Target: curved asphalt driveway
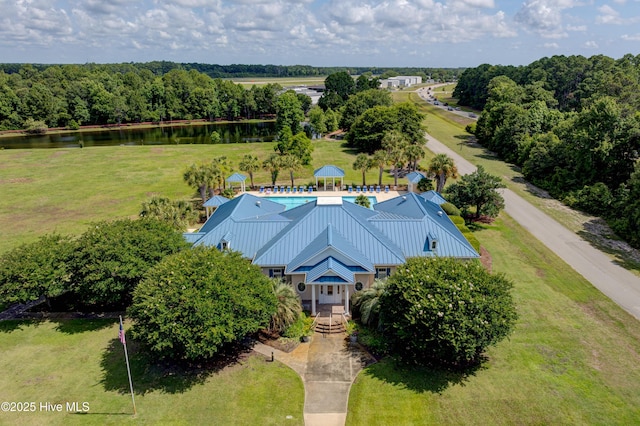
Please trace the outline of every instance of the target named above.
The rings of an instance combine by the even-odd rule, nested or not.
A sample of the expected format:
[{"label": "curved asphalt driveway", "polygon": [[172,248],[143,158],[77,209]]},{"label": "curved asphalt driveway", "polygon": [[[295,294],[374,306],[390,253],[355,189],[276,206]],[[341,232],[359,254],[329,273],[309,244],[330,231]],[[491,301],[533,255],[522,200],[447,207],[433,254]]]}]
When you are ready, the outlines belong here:
[{"label": "curved asphalt driveway", "polygon": [[[614,263],[611,259],[574,233],[564,227],[556,221],[510,190],[506,189],[502,191],[505,201],[505,212],[531,233],[557,255],[612,300],[636,318],[640,320],[640,278]],[[428,134],[428,149],[435,153],[445,153],[454,159],[460,174],[470,174],[477,168],[468,161]]]}]

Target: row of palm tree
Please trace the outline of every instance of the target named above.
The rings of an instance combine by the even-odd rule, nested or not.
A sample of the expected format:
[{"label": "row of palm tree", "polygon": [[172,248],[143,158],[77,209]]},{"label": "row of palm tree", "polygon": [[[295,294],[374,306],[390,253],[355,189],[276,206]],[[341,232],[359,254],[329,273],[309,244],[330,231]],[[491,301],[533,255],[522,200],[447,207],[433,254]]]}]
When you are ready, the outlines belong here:
[{"label": "row of palm tree", "polygon": [[[213,159],[210,163],[191,164],[184,173],[183,177],[186,183],[199,191],[204,204],[208,196],[213,196],[216,188],[221,189],[225,189],[225,177],[233,172],[233,168],[224,155]],[[248,173],[250,180],[251,188],[255,188],[254,181],[254,173],[261,169],[268,171],[271,176],[272,185],[275,185],[276,181],[281,170],[288,170],[291,183],[291,187],[295,185],[295,173],[302,168],[302,164],[299,158],[291,154],[280,154],[274,153],[262,162],[257,156],[250,154],[245,154],[239,164],[239,170]]]},{"label": "row of palm tree", "polygon": [[[379,168],[378,185],[382,186],[382,178],[385,166],[389,164],[393,166],[394,183],[397,187],[399,173],[403,168],[404,164],[408,162],[408,171],[414,171],[418,169],[418,161],[424,157],[425,153],[421,145],[409,144],[400,132],[394,131],[386,133],[383,142],[383,149],[375,151],[372,157],[366,154],[359,154],[352,165],[354,170],[361,171],[363,186],[366,186],[366,173],[371,169],[375,167]],[[429,178],[433,178],[436,182],[436,191],[442,192],[448,178],[458,178],[458,172],[453,159],[444,154],[437,154],[430,162],[426,171]]]}]

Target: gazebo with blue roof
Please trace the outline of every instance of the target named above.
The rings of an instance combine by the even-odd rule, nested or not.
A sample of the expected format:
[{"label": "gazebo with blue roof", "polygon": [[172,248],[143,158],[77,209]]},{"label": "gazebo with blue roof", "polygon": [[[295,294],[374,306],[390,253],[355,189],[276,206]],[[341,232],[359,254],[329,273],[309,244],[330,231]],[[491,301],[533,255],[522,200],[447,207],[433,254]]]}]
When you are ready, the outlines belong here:
[{"label": "gazebo with blue roof", "polygon": [[314,176],[316,180],[316,188],[318,185],[318,178],[324,178],[324,190],[326,191],[327,178],[332,178],[332,187],[335,191],[335,179],[340,177],[340,187],[344,186],[343,185],[343,180],[345,175],[344,170],[336,166],[332,165],[326,165],[314,171]]},{"label": "gazebo with blue roof", "polygon": [[406,177],[408,181],[408,190],[409,192],[413,192],[413,186],[418,184],[421,180],[425,178],[426,176],[420,172],[414,171],[415,172],[407,173]]},{"label": "gazebo with blue roof", "polygon": [[206,208],[207,218],[209,218],[212,211],[219,207],[221,205],[229,201],[229,199],[223,196],[219,195],[215,195],[207,200],[202,206]]},{"label": "gazebo with blue roof", "polygon": [[241,188],[241,192],[245,192],[245,180],[248,178],[244,175],[239,173],[234,173],[226,179],[226,182],[229,182],[230,184],[235,183],[240,183]]}]

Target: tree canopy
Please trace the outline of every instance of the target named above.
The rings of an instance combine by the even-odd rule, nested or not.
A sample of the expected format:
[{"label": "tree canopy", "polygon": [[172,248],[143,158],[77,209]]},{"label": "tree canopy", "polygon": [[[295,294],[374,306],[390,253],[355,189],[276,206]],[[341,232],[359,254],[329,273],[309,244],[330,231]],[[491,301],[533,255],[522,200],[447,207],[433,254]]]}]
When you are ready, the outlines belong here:
[{"label": "tree canopy", "polygon": [[393,351],[405,362],[421,364],[436,364],[459,367],[478,362],[486,348],[499,342],[510,334],[516,322],[517,315],[511,292],[513,284],[502,275],[491,275],[478,261],[462,261],[450,258],[411,258],[392,275],[388,279],[386,288],[380,297],[380,313],[385,334],[389,339]]},{"label": "tree canopy", "polygon": [[498,176],[492,175],[485,171],[483,166],[479,165],[476,171],[467,175],[463,175],[459,181],[451,185],[447,189],[447,199],[456,206],[466,215],[472,214],[477,219],[482,216],[495,217],[498,215],[500,210],[504,208],[504,200],[501,194],[496,190],[507,187]]},{"label": "tree canopy", "polygon": [[132,304],[128,312],[135,322],[132,332],[133,337],[141,342],[151,353],[159,358],[190,361],[210,358],[216,355],[223,347],[267,326],[276,311],[276,295],[271,281],[261,272],[259,267],[252,265],[237,252],[221,252],[214,248],[199,246],[167,257],[149,271],[134,292]]},{"label": "tree canopy", "polygon": [[75,244],[69,237],[54,234],[42,236],[34,242],[19,246],[3,254],[0,258],[0,304],[24,303],[38,299],[42,296],[49,298],[58,296],[68,291],[72,273],[68,263],[69,259],[75,248]]},{"label": "tree canopy", "polygon": [[143,218],[135,220],[125,219],[108,222],[93,223],[77,240],[76,247],[69,263],[73,271],[72,280],[72,288],[85,305],[108,306],[127,306],[131,299],[131,294],[147,271],[166,256],[182,250],[189,246],[180,233],[170,225],[156,219]]}]

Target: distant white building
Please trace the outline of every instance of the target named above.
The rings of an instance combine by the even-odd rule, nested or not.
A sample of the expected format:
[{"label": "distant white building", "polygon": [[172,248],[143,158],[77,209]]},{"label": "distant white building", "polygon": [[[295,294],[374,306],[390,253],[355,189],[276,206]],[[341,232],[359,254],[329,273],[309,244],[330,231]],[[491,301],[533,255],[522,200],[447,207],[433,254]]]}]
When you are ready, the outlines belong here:
[{"label": "distant white building", "polygon": [[422,76],[397,76],[392,78],[384,79],[380,80],[380,87],[383,88],[408,87],[418,84],[422,83]]}]

